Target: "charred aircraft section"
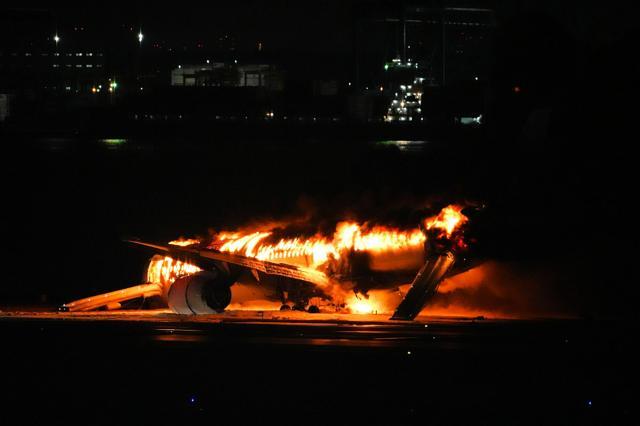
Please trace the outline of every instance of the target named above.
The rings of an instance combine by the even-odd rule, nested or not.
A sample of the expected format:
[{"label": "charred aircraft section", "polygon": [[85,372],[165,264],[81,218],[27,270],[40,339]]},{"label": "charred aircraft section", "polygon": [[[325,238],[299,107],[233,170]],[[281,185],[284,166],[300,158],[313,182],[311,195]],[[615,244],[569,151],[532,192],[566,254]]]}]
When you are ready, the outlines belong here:
[{"label": "charred aircraft section", "polygon": [[466,261],[456,265],[457,254],[466,250],[463,234],[463,225],[469,220],[461,213],[462,209],[450,206],[442,210],[440,214],[424,221],[418,231],[375,230],[364,234],[353,224],[347,230],[348,239],[337,234],[333,241],[320,238],[282,240],[276,244],[260,243],[269,233],[259,232],[246,235],[225,234],[220,244],[205,244],[196,240],[180,241],[165,245],[134,241],[129,242],[153,251],[156,255],[151,259],[146,278],[147,284],[66,304],[60,309],[72,311],[85,311],[99,309],[118,309],[123,302],[137,298],[158,297],[175,313],[187,315],[214,314],[222,313],[234,300],[236,290],[242,287],[254,289],[268,299],[281,304],[281,309],[293,309],[319,312],[318,299],[337,310],[349,307],[345,301],[349,295],[355,295],[358,300],[366,299],[372,289],[398,289],[400,284],[411,283],[402,301],[396,308],[392,320],[413,320],[437,291],[439,284],[447,277],[469,268]]}]

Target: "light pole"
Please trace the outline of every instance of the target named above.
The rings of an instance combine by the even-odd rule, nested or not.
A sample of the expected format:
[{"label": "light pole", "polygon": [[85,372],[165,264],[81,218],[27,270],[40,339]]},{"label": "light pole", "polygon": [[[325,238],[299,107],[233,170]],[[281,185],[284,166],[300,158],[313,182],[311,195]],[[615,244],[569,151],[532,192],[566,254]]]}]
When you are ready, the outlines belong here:
[{"label": "light pole", "polygon": [[139,47],[135,55],[134,66],[134,77],[136,84],[141,85],[140,82],[141,77],[142,45],[144,39],[144,35],[141,26],[137,35],[137,39],[139,44]]}]

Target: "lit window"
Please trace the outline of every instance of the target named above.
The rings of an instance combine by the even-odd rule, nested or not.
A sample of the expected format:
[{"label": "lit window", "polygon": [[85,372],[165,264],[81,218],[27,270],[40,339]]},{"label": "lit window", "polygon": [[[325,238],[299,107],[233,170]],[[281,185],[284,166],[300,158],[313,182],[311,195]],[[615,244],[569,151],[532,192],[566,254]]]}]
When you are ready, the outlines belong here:
[{"label": "lit window", "polygon": [[259,87],[261,82],[261,75],[258,73],[246,73],[245,76],[245,86],[252,87]]}]

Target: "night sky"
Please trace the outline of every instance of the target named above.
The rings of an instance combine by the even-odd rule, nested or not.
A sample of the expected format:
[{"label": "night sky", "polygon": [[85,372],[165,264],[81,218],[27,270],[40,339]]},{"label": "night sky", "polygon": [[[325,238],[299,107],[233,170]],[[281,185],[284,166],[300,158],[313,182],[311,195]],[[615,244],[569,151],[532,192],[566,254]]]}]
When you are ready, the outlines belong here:
[{"label": "night sky", "polygon": [[[237,36],[239,48],[253,46],[259,41],[268,49],[278,50],[330,52],[350,52],[354,17],[378,8],[396,9],[401,2],[374,0],[353,0],[349,1],[331,0],[311,2],[284,0],[240,0],[232,2],[214,2],[203,4],[151,4],[139,2],[112,2],[98,9],[90,4],[79,6],[74,2],[60,1],[54,5],[35,2],[21,2],[17,9],[39,9],[51,11],[60,26],[77,22],[97,27],[127,24],[135,26],[142,26],[148,40],[177,40],[187,43],[210,39],[226,33]],[[499,20],[508,20],[513,16],[535,12],[541,12],[550,16],[561,24],[576,39],[596,45],[618,38],[637,27],[633,14],[627,13],[626,2],[607,2],[606,8],[599,2],[564,2],[524,0],[516,1],[495,0],[480,2],[448,2],[452,6],[490,7],[494,9]]]},{"label": "night sky", "polygon": [[332,1],[318,2],[314,8],[306,2],[299,2],[280,0],[267,2],[254,0],[214,3],[184,7],[178,4],[171,6],[165,4],[149,5],[129,4],[121,6],[111,3],[108,7],[97,10],[91,4],[79,7],[75,4],[66,7],[62,1],[55,7],[47,7],[55,16],[54,20],[62,26],[72,24],[76,22],[98,27],[127,24],[142,27],[147,40],[181,41],[187,43],[199,41],[206,41],[224,34],[234,35],[238,40],[239,47],[255,46],[258,41],[262,42],[265,48],[301,50],[330,51],[342,51],[350,49],[349,41],[351,2]]}]

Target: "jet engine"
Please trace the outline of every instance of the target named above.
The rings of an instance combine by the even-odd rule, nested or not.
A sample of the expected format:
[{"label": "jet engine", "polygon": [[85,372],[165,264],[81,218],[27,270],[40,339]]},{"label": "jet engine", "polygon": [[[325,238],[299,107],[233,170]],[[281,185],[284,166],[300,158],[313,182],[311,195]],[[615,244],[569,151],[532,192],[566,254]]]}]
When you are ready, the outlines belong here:
[{"label": "jet engine", "polygon": [[198,314],[213,314],[222,313],[229,304],[231,300],[231,287],[235,280],[218,268],[211,269],[180,277],[175,280],[169,289],[167,295],[167,302],[170,309],[179,314],[189,315]]}]

